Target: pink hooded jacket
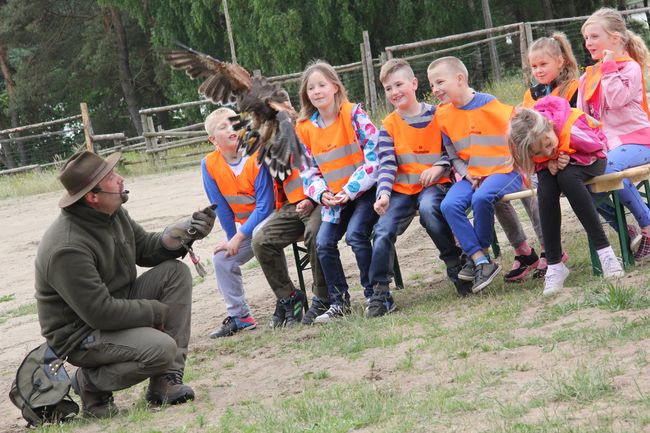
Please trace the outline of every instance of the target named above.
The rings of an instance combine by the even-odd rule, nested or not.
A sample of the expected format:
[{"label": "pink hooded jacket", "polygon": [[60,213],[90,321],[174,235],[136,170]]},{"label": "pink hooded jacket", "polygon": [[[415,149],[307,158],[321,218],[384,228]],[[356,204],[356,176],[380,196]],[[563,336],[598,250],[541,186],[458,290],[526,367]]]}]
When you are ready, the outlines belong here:
[{"label": "pink hooded jacket", "polygon": [[[572,126],[570,132],[570,145],[576,152],[570,155],[570,164],[581,165],[590,165],[598,159],[602,159],[606,158],[607,145],[607,139],[600,128],[595,128],[589,125],[586,115],[583,113]],[[569,116],[571,109],[568,101],[564,98],[553,96],[546,96],[538,101],[532,108],[540,113],[552,123],[555,134],[559,137],[562,130]],[[547,162],[540,164],[536,164],[535,171],[539,171],[547,166]]]},{"label": "pink hooded jacket", "polygon": [[617,62],[612,60],[601,63],[602,76],[597,94],[589,101],[584,101],[585,79],[584,73],[580,78],[580,83],[578,93],[577,108],[591,115],[603,123],[603,131],[607,137],[610,150],[623,144],[637,144],[650,145],[650,120],[641,105],[643,96],[642,91],[642,73],[640,65],[635,61]]}]

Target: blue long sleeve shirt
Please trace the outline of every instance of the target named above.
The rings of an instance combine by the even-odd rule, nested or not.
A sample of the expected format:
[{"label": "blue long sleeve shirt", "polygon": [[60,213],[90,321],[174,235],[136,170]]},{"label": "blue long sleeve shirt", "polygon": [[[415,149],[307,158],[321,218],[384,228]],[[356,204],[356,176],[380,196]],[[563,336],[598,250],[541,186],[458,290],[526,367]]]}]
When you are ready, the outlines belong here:
[{"label": "blue long sleeve shirt", "polygon": [[[247,237],[251,237],[253,231],[257,225],[265,219],[273,212],[275,203],[274,197],[273,181],[265,166],[262,166],[254,182],[256,205],[254,210],[246,221],[238,230]],[[211,203],[218,205],[216,212],[221,226],[229,240],[236,234],[237,229],[233,212],[217,185],[216,181],[212,177],[207,170],[205,158],[203,159],[201,167],[204,189]]]}]

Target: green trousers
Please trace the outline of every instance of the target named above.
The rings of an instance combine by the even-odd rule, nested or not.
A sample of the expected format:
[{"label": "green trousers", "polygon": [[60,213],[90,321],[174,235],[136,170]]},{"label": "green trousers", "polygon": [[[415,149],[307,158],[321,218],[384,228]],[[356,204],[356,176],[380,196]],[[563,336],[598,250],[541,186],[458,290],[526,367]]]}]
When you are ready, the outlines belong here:
[{"label": "green trousers", "polygon": [[71,352],[67,360],[72,364],[83,368],[91,391],[114,391],[127,388],[148,378],[170,372],[183,372],[187,355],[190,332],[192,281],[189,268],[180,260],[168,260],[147,271],[137,278],[129,296],[130,299],[155,299],[167,304],[170,308],[163,331],[150,327],[146,327],[118,330],[95,330],[82,342],[79,349]]},{"label": "green trousers", "polygon": [[284,248],[304,237],[304,242],[308,252],[313,278],[312,290],[315,296],[323,300],[328,300],[328,291],[316,252],[316,237],[321,222],[320,207],[315,207],[309,216],[302,216],[296,212],[295,205],[285,202],[281,208],[274,213],[260,230],[254,236],[252,242],[253,251],[264,273],[269,284],[277,297],[286,299],[296,289],[289,276]]}]

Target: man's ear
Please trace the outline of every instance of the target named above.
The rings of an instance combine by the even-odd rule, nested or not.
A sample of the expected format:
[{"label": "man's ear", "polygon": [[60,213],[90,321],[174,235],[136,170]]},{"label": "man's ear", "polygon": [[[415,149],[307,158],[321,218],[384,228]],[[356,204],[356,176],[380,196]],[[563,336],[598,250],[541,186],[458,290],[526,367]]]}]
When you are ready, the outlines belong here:
[{"label": "man's ear", "polygon": [[100,195],[96,193],[91,191],[84,195],[84,200],[85,200],[87,204],[94,204],[98,203],[99,196]]}]

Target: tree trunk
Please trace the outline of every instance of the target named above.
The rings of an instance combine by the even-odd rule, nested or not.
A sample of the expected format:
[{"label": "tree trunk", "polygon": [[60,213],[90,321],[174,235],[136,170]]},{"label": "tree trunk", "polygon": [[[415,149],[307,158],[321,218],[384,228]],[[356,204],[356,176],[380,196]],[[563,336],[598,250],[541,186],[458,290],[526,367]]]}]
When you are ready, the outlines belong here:
[{"label": "tree trunk", "polygon": [[[0,68],[5,84],[8,96],[8,105],[12,128],[18,127],[18,114],[16,108],[15,86],[9,66],[6,46],[0,42]],[[9,168],[14,168],[16,165],[11,150],[11,145],[5,143],[2,147],[2,151],[4,158],[5,165]],[[21,165],[26,165],[28,162],[25,147],[23,143],[17,143],[20,155]]]},{"label": "tree trunk", "polygon": [[113,7],[110,10],[110,19],[115,37],[115,44],[117,56],[117,63],[119,75],[119,80],[132,122],[138,136],[142,134],[142,126],[139,111],[139,105],[135,90],[134,81],[129,62],[129,55],[126,32],[124,28],[120,13],[117,8]]},{"label": "tree trunk", "polygon": [[544,11],[544,16],[546,20],[551,20],[553,19],[553,15],[552,0],[542,0],[543,7]]}]

